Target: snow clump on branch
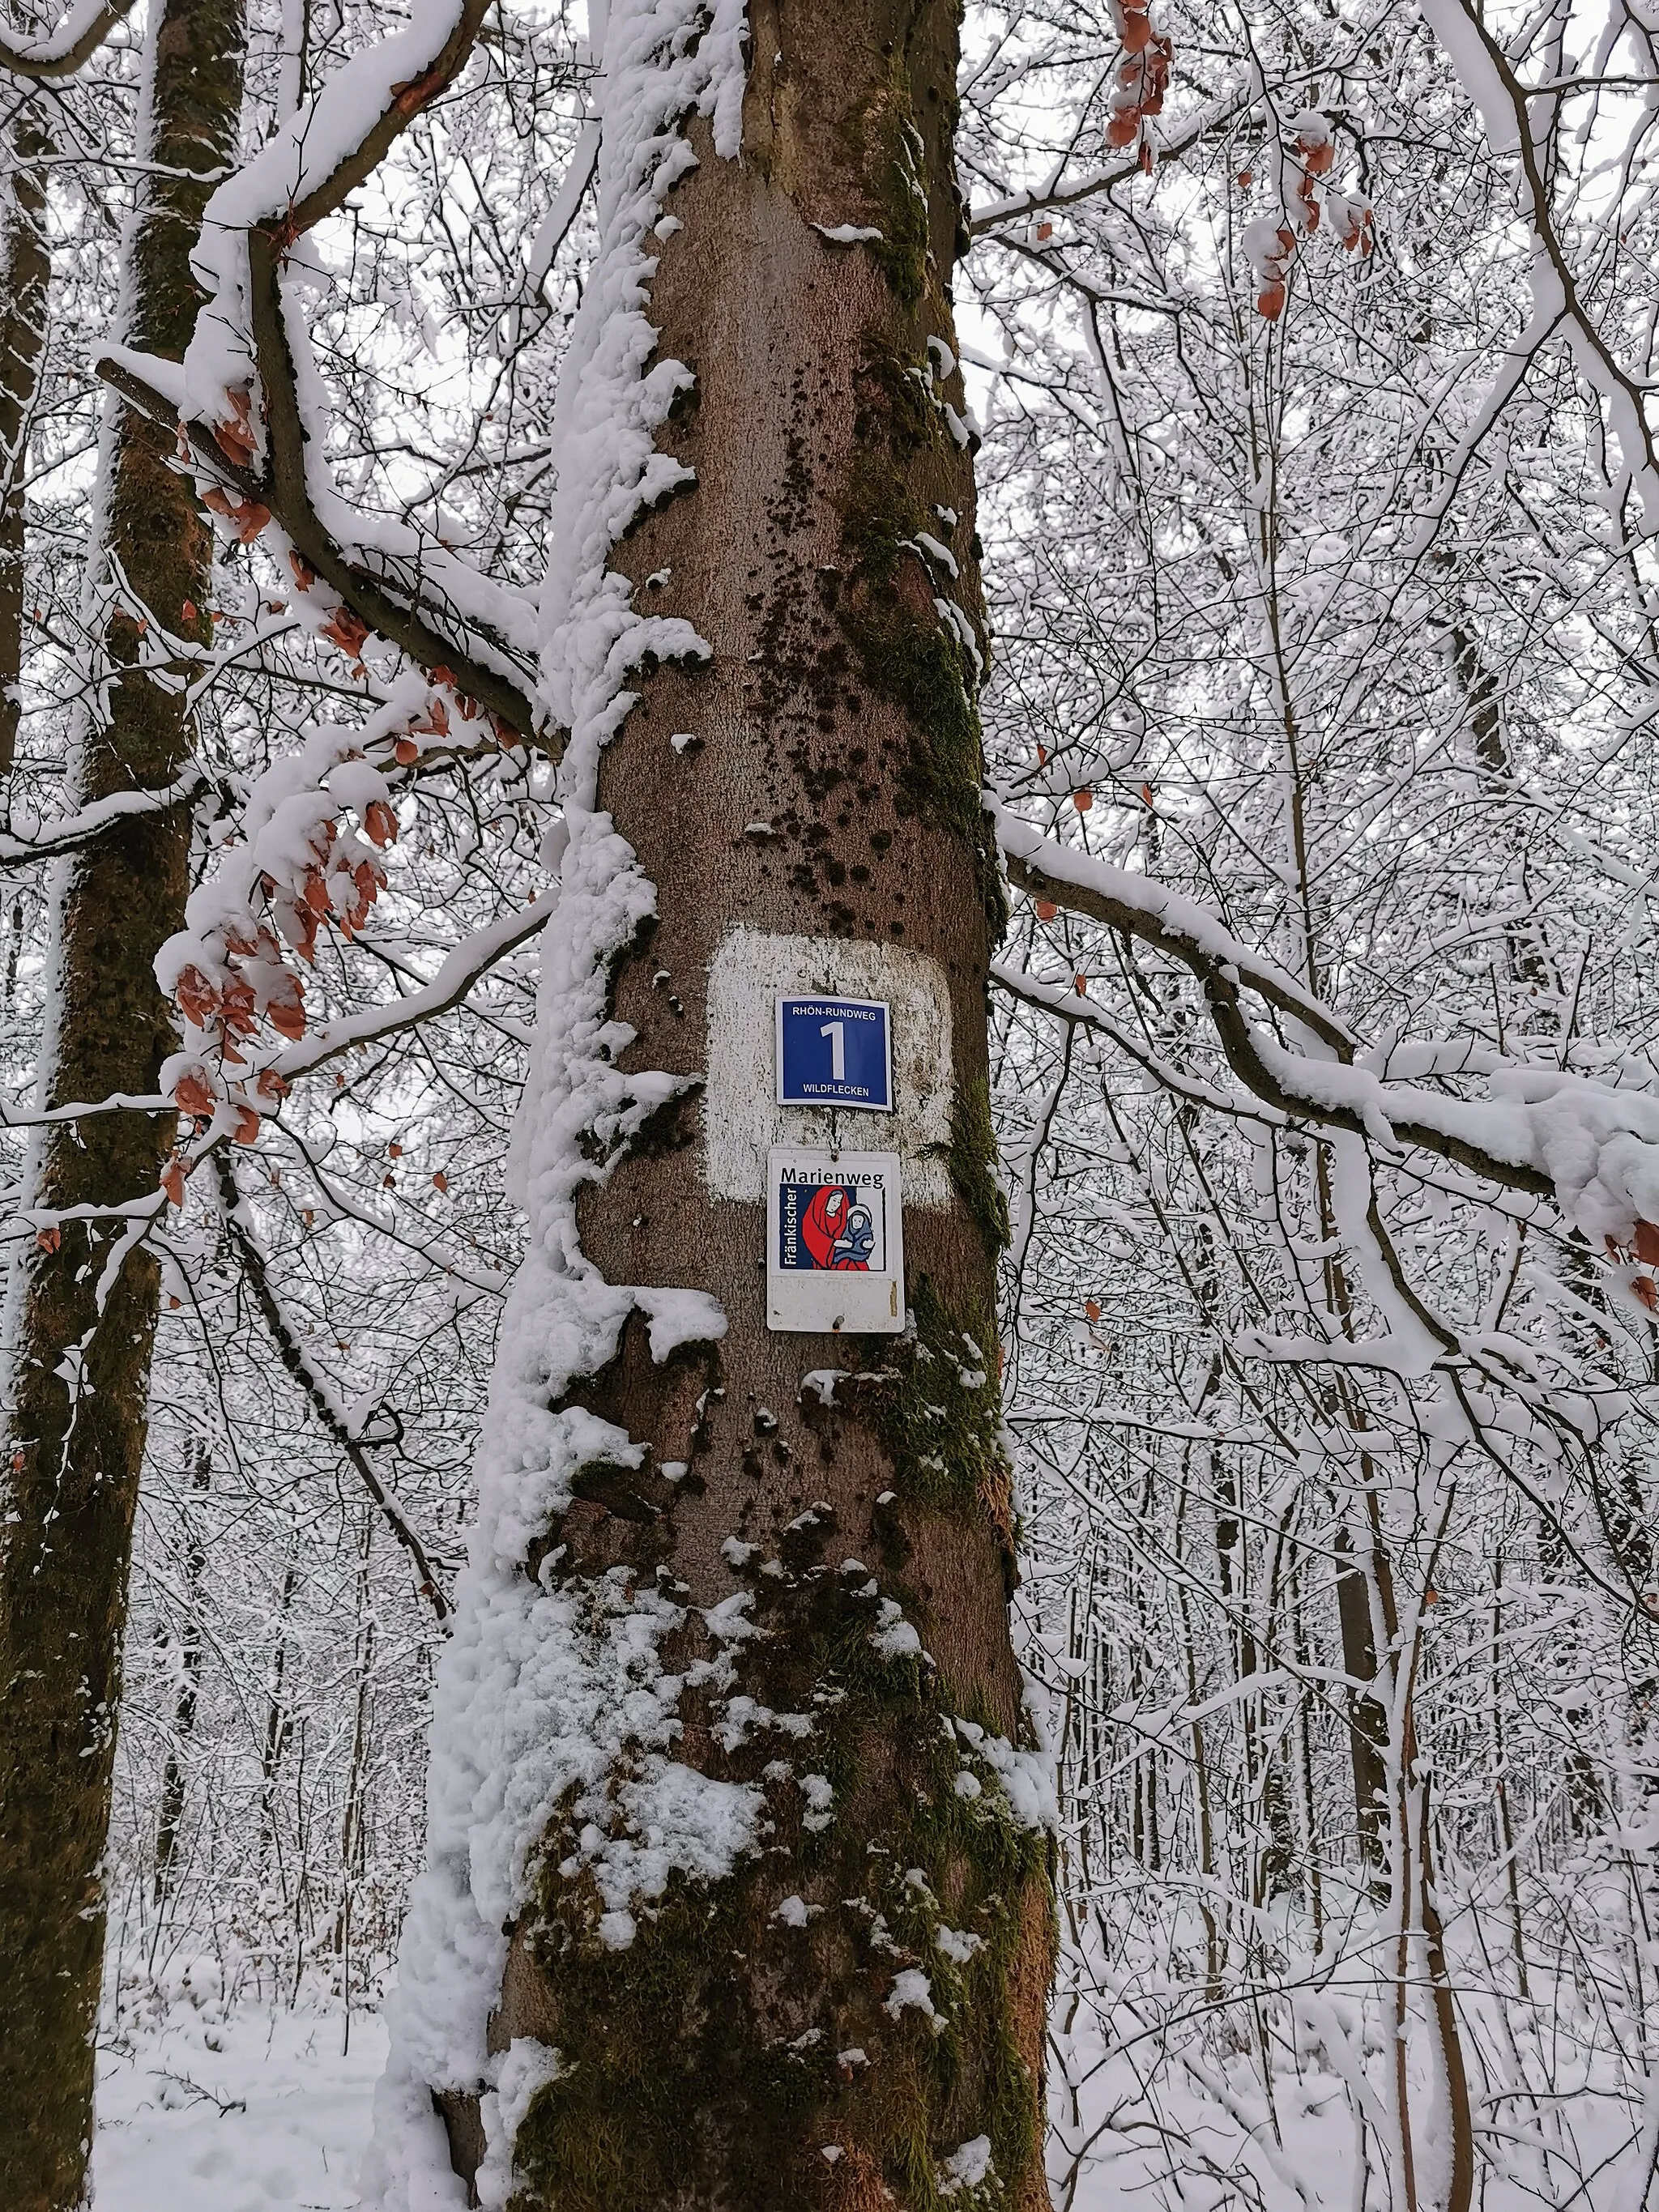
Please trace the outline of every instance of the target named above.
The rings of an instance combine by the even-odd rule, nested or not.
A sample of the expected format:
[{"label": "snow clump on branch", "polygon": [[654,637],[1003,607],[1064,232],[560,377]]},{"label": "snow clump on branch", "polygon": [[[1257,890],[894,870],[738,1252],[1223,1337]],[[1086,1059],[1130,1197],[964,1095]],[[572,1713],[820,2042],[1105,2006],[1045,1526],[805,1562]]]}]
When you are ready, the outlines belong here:
[{"label": "snow clump on branch", "polygon": [[[319,929],[330,922],[349,939],[363,927],[387,878],[384,855],[399,835],[392,775],[420,759],[418,736],[445,738],[451,727],[447,703],[416,674],[395,684],[391,700],[362,726],[325,724],[310,729],[295,752],[278,760],[253,783],[242,817],[243,842],[230,849],[185,904],[185,927],[164,943],[154,963],[158,985],[179,1009],[183,1048],[162,1064],[160,1085],[208,1142],[227,1135],[242,1145],[258,1142],[262,1117],[278,1106],[288,1085],[270,1060],[307,1030],[303,981],[288,956],[313,963]],[[164,1170],[161,1187],[179,1204],[190,1162],[178,1153]],[[261,1046],[262,1024],[276,1040]]]},{"label": "snow clump on branch", "polygon": [[[1371,205],[1362,195],[1345,193],[1332,181],[1321,189],[1316,180],[1329,178],[1335,161],[1335,137],[1328,119],[1316,109],[1304,109],[1285,125],[1291,146],[1276,150],[1272,157],[1278,210],[1244,224],[1240,243],[1259,286],[1255,305],[1265,319],[1276,320],[1285,307],[1288,270],[1303,240],[1318,231],[1323,216],[1345,252],[1371,252]],[[1238,179],[1246,190],[1254,179],[1247,169]]]}]

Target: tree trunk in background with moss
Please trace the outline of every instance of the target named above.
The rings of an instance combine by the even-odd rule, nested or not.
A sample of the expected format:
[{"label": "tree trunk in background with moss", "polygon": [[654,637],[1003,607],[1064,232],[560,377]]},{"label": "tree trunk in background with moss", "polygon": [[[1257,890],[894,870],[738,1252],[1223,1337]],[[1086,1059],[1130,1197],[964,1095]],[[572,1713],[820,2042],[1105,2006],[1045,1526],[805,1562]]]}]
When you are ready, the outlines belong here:
[{"label": "tree trunk in background with moss", "polygon": [[11,131],[7,184],[10,193],[0,241],[4,297],[0,306],[0,775],[9,774],[14,763],[19,720],[24,611],[27,447],[45,340],[49,264],[45,233],[47,137],[27,110]]},{"label": "tree trunk in background with moss", "polygon": [[[636,1310],[610,1364],[568,1396],[648,1449],[641,1468],[584,1467],[572,1503],[528,1549],[527,1570],[586,1607],[623,1588],[685,1609],[663,1656],[679,1685],[675,1760],[761,1797],[760,1844],[723,1877],[677,1871],[637,1913],[606,1912],[577,1812],[543,1836],[533,1902],[514,1924],[489,2049],[551,2051],[553,2078],[514,2096],[517,2206],[547,2212],[1043,2207],[1042,2070],[1054,1941],[1050,1849],[1006,1608],[1016,1571],[994,1315],[995,1259],[1006,1233],[988,1109],[987,974],[1003,905],[980,801],[981,750],[975,696],[985,645],[971,458],[949,283],[964,231],[952,160],[958,24],[952,0],[755,0],[739,160],[721,158],[704,123],[687,126],[698,164],[675,190],[647,313],[696,386],[658,441],[697,481],[644,518],[611,557],[644,608],[690,623],[713,653],[701,668],[649,667],[600,770],[599,797],[656,889],[656,916],[612,969],[612,1012],[633,1033],[617,1065],[691,1080],[580,1203],[581,1249],[610,1284],[691,1286],[720,1300],[727,1334],[657,1363]],[[738,931],[834,946],[902,948],[948,1005],[954,1109],[904,1217],[909,1328],[902,1337],[774,1334],[766,1328],[763,1205],[722,1192],[710,1164],[729,1102],[699,1087],[711,1066],[710,972]],[[500,2095],[433,2082],[453,2165],[472,2190],[487,2144],[497,2188]],[[730,1679],[705,1623],[720,1607],[746,1626]],[[846,1115],[848,1146],[893,1145],[878,1116]]]},{"label": "tree trunk in background with moss", "polygon": [[[16,1290],[9,1422],[0,1524],[0,2199],[10,2212],[70,2212],[82,2203],[91,2126],[93,2047],[106,1917],[102,1884],[128,1571],[158,1298],[157,1262],[143,1249],[118,1260],[118,1224],[65,1220],[56,1249],[32,1252]],[[124,817],[70,863],[60,890],[45,1091],[51,1104],[154,1091],[174,1035],[151,967],[159,945],[182,925],[191,830],[188,805]],[[189,763],[194,738],[181,696],[140,671],[145,623],[108,580],[118,562],[128,590],[173,634],[207,643],[211,543],[188,482],[169,467],[168,434],[124,411],[111,441],[95,580],[107,660],[106,714],[83,731],[76,769],[80,799],[174,785]],[[166,0],[151,19],[150,113],[140,140],[160,171],[145,180],[127,243],[123,331],[129,343],[177,359],[184,353],[200,301],[188,262],[210,186],[190,180],[222,169],[236,148],[244,30],[240,0]],[[173,1133],[172,1114],[107,1113],[52,1126],[40,1143],[32,1199],[38,1209],[110,1208],[153,1194]]]}]

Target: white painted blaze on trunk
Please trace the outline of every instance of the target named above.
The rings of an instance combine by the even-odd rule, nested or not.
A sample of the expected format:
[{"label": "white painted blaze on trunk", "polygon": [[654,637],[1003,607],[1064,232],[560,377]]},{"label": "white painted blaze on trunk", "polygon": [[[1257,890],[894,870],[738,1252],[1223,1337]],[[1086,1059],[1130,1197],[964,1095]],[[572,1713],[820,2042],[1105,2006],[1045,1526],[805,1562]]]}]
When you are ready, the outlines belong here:
[{"label": "white painted blaze on trunk", "polygon": [[869,1142],[878,1117],[857,1109],[779,1104],[775,1066],[776,1001],[781,994],[815,994],[885,1003],[890,1019],[892,1113],[879,1117],[881,1143],[899,1157],[902,1197],[906,1206],[944,1209],[952,1200],[948,1164],[953,1094],[951,1011],[948,980],[942,964],[927,955],[888,945],[738,929],[725,936],[710,966],[708,1003],[708,1073],[703,1100],[702,1177],[714,1196],[759,1204],[765,1199],[768,1154],[780,1145],[830,1148]]}]

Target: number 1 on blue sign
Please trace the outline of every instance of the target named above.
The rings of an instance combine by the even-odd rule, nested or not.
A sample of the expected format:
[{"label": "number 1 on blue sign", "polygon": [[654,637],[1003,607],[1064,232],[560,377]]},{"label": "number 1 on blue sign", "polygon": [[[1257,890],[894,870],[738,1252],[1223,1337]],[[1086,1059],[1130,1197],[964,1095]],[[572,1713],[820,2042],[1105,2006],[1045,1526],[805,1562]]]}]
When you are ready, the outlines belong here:
[{"label": "number 1 on blue sign", "polygon": [[802,994],[780,995],[776,1002],[777,1096],[780,1104],[805,1107],[844,1107],[884,1112],[892,1111],[890,1010],[887,1002]]}]

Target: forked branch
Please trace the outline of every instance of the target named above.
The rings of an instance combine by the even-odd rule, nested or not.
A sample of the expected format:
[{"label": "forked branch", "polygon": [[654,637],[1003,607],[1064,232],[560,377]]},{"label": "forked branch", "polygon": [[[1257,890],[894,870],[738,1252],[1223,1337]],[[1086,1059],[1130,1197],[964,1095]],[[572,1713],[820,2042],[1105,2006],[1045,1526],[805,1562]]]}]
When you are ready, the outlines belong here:
[{"label": "forked branch", "polygon": [[[252,504],[269,509],[304,561],[366,625],[428,671],[447,669],[459,691],[466,692],[521,736],[529,737],[535,727],[534,710],[526,694],[472,653],[451,631],[439,627],[419,605],[403,605],[380,580],[347,558],[318,517],[306,482],[301,427],[289,356],[276,310],[275,338],[260,345],[260,367],[267,398],[271,467],[264,475],[228,459],[210,425],[195,419],[179,422],[167,396],[125,362],[104,356],[94,362],[94,372],[141,412],[169,429],[176,426],[196,471],[211,477],[245,507]],[[267,281],[275,287],[275,265],[268,239],[253,234],[265,250]],[[256,333],[264,320],[256,309]]]},{"label": "forked branch", "polygon": [[[462,0],[442,44],[420,75],[385,92],[366,129],[354,133],[331,167],[319,176],[307,177],[307,149],[341,119],[324,110],[349,104],[356,57],[300,118],[233,182],[240,190],[228,198],[240,218],[247,264],[248,335],[264,396],[269,463],[263,473],[231,458],[212,425],[193,417],[178,423],[191,467],[236,496],[241,511],[262,507],[276,519],[299,556],[362,623],[431,672],[442,672],[507,727],[528,738],[538,719],[526,691],[501,671],[512,657],[474,621],[455,622],[448,607],[435,607],[417,579],[405,588],[348,556],[319,515],[307,480],[304,426],[279,289],[282,255],[368,178],[400,134],[450,85],[472,49],[488,0]],[[94,370],[131,404],[170,428],[179,413],[164,392],[129,359],[103,356]],[[222,188],[208,210],[209,225],[224,219],[228,188]]]},{"label": "forked branch", "polygon": [[[1531,1158],[1530,1132],[1517,1124],[1513,1151],[1500,1151],[1492,1139],[1497,1119],[1492,1112],[1410,1084],[1394,1088],[1354,1062],[1360,1042],[1340,1020],[1285,970],[1250,952],[1216,918],[1149,879],[1109,870],[1073,848],[1046,840],[1032,827],[991,804],[1010,879],[1029,894],[1121,933],[1180,963],[1198,980],[1220,1049],[1233,1073],[1254,1097],[1289,1118],[1383,1142],[1399,1151],[1418,1146],[1505,1188],[1555,1200],[1556,1182]],[[1246,990],[1291,1018],[1328,1049],[1329,1060],[1291,1053],[1248,1018],[1242,1001]]]}]

